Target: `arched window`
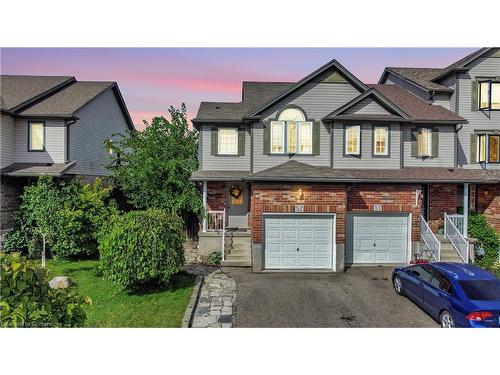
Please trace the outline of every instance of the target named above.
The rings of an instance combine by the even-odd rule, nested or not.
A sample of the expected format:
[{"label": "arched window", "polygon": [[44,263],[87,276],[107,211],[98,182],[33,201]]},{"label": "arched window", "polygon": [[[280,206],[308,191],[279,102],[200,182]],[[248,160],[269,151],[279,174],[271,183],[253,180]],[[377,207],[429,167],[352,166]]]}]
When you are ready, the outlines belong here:
[{"label": "arched window", "polygon": [[312,154],[313,125],[312,122],[306,121],[306,116],[299,108],[286,108],[278,115],[278,121],[271,122],[270,142],[271,144],[271,153],[280,154]]}]

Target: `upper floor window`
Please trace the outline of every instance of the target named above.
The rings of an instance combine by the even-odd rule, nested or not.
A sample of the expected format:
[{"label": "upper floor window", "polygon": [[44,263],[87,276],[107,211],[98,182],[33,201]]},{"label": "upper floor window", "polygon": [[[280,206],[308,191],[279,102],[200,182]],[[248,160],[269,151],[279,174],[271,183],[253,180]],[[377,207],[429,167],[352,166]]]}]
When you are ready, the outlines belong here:
[{"label": "upper floor window", "polygon": [[218,128],[218,155],[236,155],[238,152],[238,130],[235,128]]},{"label": "upper floor window", "polygon": [[479,90],[479,99],[478,97],[479,105],[479,109],[484,110],[500,110],[500,82],[494,82],[490,80],[478,82]]},{"label": "upper floor window", "polygon": [[360,155],[360,145],[361,141],[360,137],[361,133],[361,128],[359,125],[347,126],[345,129],[345,155]]},{"label": "upper floor window", "polygon": [[477,134],[477,162],[500,163],[500,135],[484,134]]},{"label": "upper floor window", "polygon": [[108,154],[111,155],[113,154],[113,140],[110,138],[109,138],[106,143],[106,149]]},{"label": "upper floor window", "polygon": [[373,138],[374,136],[374,156],[387,156],[389,153],[389,128],[386,126],[380,127],[382,126],[374,127]]},{"label": "upper floor window", "polygon": [[306,118],[303,112],[296,108],[287,108],[281,112],[278,118],[278,121],[272,121],[271,124],[270,138],[271,142],[271,153],[281,154],[285,153],[292,154],[312,154],[313,140],[312,131],[313,129],[312,122],[306,120]]},{"label": "upper floor window", "polygon": [[31,120],[28,124],[28,151],[44,151],[45,147],[44,142],[45,144],[45,132],[44,130],[45,126],[44,122],[31,122]]},{"label": "upper floor window", "polygon": [[419,128],[418,131],[418,156],[421,157],[430,157],[432,154],[432,129],[428,128]]}]

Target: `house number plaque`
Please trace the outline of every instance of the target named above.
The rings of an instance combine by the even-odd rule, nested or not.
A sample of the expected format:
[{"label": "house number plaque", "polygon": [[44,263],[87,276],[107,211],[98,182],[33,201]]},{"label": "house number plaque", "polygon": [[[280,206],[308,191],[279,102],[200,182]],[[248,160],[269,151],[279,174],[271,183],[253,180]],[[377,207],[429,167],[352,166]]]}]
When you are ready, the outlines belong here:
[{"label": "house number plaque", "polygon": [[304,211],[304,205],[295,205],[294,208],[294,212],[297,213],[303,213]]}]

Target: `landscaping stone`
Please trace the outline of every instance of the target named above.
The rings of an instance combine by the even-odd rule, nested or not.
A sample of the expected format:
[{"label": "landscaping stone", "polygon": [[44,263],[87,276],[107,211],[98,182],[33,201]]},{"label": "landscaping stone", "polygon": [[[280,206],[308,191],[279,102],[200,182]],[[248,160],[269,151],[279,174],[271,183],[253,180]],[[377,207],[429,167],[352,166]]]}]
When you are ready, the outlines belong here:
[{"label": "landscaping stone", "polygon": [[53,289],[64,289],[69,287],[74,284],[73,283],[71,279],[69,277],[65,276],[58,276],[53,278],[53,279],[49,281],[49,286]]}]

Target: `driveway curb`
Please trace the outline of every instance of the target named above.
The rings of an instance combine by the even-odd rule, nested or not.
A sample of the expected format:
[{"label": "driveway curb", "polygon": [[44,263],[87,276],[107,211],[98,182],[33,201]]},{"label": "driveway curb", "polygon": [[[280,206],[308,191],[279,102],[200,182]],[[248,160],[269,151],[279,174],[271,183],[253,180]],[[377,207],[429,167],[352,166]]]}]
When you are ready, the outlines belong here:
[{"label": "driveway curb", "polygon": [[189,302],[186,308],[184,316],[182,321],[181,328],[189,328],[192,326],[192,322],[201,291],[201,287],[203,283],[204,279],[204,275],[197,275],[195,281],[195,285]]}]

